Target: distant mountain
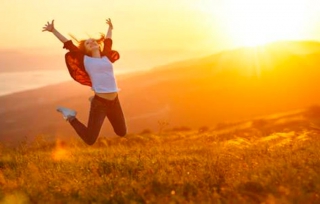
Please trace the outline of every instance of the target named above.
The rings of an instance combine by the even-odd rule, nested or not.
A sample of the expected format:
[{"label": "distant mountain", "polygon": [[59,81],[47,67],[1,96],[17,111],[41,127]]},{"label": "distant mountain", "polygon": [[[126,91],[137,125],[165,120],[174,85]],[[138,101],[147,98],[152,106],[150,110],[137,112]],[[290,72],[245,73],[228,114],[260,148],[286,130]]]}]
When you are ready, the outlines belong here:
[{"label": "distant mountain", "polygon": [[[118,83],[121,89],[120,96],[123,108],[127,118],[129,132],[137,132],[147,129],[158,131],[160,127],[159,123],[163,122],[168,123],[167,128],[182,126],[197,128],[204,126],[212,126],[225,121],[243,120],[258,116],[299,109],[320,103],[319,85],[320,69],[320,44],[316,42],[277,42],[263,46],[237,49],[223,52],[202,58],[188,60],[159,67],[130,76],[119,76]],[[18,140],[25,136],[32,137],[41,134],[53,136],[76,136],[76,134],[55,110],[56,105],[63,105],[74,108],[78,111],[80,120],[87,121],[89,106],[88,98],[92,93],[89,89],[74,82],[70,82],[0,98],[0,140]],[[101,135],[113,135],[110,125],[106,122]]]}]

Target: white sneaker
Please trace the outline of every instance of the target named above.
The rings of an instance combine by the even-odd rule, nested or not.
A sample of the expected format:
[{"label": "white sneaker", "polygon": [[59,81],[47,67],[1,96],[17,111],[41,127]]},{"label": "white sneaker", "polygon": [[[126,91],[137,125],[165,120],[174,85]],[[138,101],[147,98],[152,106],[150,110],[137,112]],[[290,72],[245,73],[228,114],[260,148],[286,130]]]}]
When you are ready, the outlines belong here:
[{"label": "white sneaker", "polygon": [[63,118],[68,121],[69,119],[70,118],[75,117],[77,113],[76,111],[68,108],[63,107],[59,107],[56,109],[59,113],[60,111],[63,115]]}]

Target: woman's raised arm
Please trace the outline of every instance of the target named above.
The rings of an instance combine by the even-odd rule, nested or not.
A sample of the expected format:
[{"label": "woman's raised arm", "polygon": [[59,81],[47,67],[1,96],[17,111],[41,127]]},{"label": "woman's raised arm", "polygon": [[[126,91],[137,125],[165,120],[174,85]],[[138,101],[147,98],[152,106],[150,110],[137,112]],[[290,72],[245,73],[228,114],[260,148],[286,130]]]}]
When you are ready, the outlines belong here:
[{"label": "woman's raised arm", "polygon": [[106,22],[109,26],[107,33],[106,38],[110,38],[111,40],[112,36],[112,33],[113,25],[110,18],[106,19]]},{"label": "woman's raised arm", "polygon": [[47,22],[48,23],[44,26],[42,31],[44,32],[45,31],[51,32],[52,33],[63,43],[67,42],[69,40],[61,34],[55,29],[54,25],[54,21],[53,19],[51,23]]}]

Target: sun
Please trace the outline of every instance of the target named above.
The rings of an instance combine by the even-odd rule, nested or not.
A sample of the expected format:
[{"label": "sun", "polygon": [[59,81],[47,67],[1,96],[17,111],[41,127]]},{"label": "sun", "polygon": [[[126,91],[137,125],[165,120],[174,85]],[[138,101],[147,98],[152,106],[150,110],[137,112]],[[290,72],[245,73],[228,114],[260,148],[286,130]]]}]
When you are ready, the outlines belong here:
[{"label": "sun", "polygon": [[264,44],[270,42],[282,40],[292,40],[301,38],[308,23],[311,23],[307,20],[308,10],[305,1],[299,0],[266,0],[226,0],[221,6],[223,11],[221,20],[226,33],[235,44],[245,46],[254,46]]}]

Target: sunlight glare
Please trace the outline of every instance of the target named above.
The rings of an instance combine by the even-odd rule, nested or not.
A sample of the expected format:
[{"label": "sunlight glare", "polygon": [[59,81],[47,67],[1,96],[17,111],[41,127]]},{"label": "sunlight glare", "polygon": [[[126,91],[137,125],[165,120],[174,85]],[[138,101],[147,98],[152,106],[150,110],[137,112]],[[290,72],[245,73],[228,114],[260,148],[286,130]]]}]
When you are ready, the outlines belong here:
[{"label": "sunlight glare", "polygon": [[56,147],[54,151],[52,153],[52,159],[55,161],[67,160],[70,159],[70,155],[65,146],[63,142],[59,140],[57,140],[56,143]]},{"label": "sunlight glare", "polygon": [[280,40],[291,40],[300,38],[303,32],[303,28],[306,27],[309,22],[307,20],[307,7],[303,1],[282,0],[284,1],[270,0],[266,1],[246,0],[242,1],[230,0],[225,5],[225,9],[226,9],[223,20],[228,34],[236,44],[243,46],[254,46]]}]

